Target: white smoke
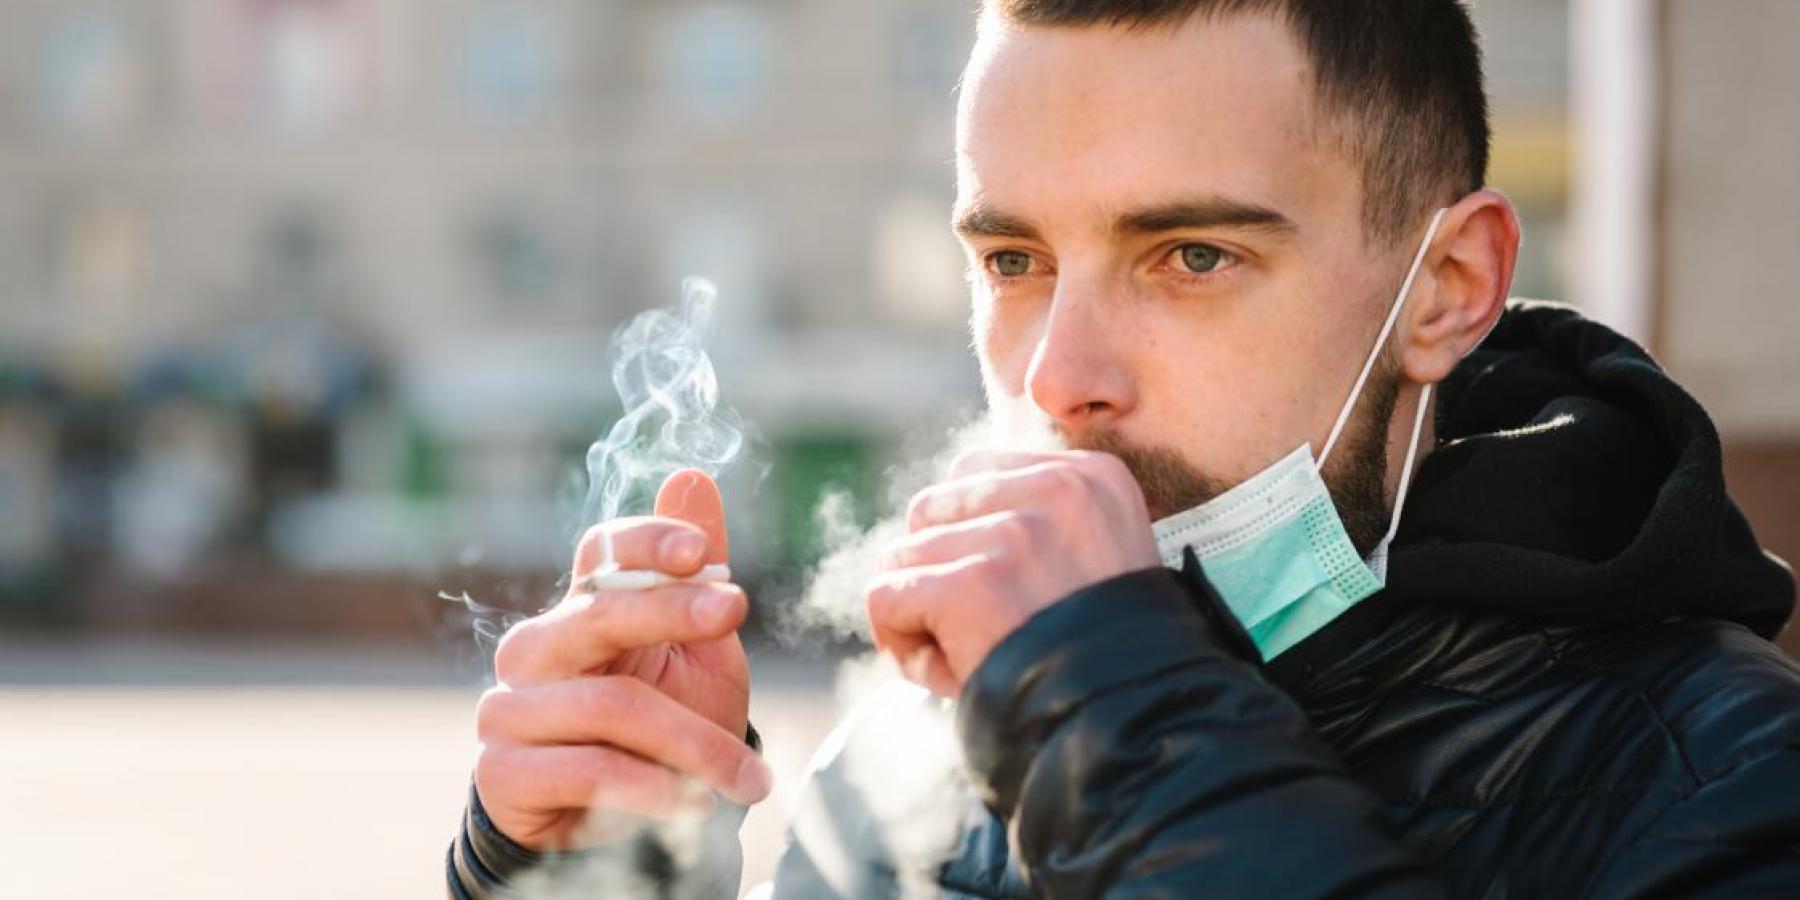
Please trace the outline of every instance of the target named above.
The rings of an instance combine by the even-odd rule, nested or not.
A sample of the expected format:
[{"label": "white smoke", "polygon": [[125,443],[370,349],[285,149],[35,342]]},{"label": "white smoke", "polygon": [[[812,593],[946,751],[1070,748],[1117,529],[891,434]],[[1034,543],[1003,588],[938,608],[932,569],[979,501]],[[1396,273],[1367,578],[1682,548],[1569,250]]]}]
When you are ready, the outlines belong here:
[{"label": "white smoke", "polygon": [[[713,364],[704,347],[717,306],[717,288],[704,278],[690,277],[682,281],[680,306],[673,310],[654,308],[635,317],[613,335],[608,348],[613,359],[612,378],[623,411],[606,434],[592,444],[585,457],[586,491],[570,542],[578,542],[588,525],[620,516],[649,512],[657,490],[668,475],[684,468],[697,468],[715,477],[741,453],[744,435],[732,411],[719,409],[719,388]],[[442,592],[439,599],[462,605],[481,663],[490,673],[493,651],[506,631],[526,618],[526,614],[486,604],[466,593]]]},{"label": "white smoke", "polygon": [[1036,451],[1064,449],[1045,418],[1026,403],[1004,403],[946,434],[941,447],[888,471],[883,517],[867,528],[858,526],[849,496],[841,492],[826,493],[814,512],[826,553],[810,575],[798,601],[772,618],[771,628],[778,642],[797,649],[823,636],[839,642],[850,640],[869,645],[872,639],[863,600],[865,586],[881,572],[883,551],[906,534],[905,513],[908,500],[921,489],[949,478],[955,461],[965,453],[982,449]]},{"label": "white smoke", "polygon": [[669,474],[684,468],[696,468],[715,476],[741,452],[744,434],[729,412],[720,412],[717,375],[704,346],[716,308],[717,291],[710,281],[691,277],[683,280],[681,306],[677,312],[658,309],[640,314],[612,338],[613,382],[622,402],[623,413],[605,436],[591,445],[586,457],[588,487],[576,540],[589,524],[650,510],[656,491]]},{"label": "white smoke", "polygon": [[[871,843],[880,845],[880,868],[891,871],[905,900],[940,896],[935,874],[958,844],[973,799],[953,721],[954,705],[904,681],[892,660],[868,653],[839,666],[837,698],[843,720],[816,757],[818,766],[832,762],[850,792],[871,838],[842,833],[842,824],[817,806],[838,786],[820,785],[800,794],[800,805],[789,813],[795,840],[805,847],[827,880],[842,892],[859,889]],[[777,639],[796,647],[819,636],[870,643],[870,627],[863,601],[866,584],[881,572],[885,549],[907,533],[904,517],[907,503],[918,490],[949,478],[957,458],[975,449],[1063,450],[1046,420],[1027,404],[1007,404],[947,433],[940,448],[889,471],[885,516],[868,528],[857,527],[847,494],[826,494],[815,511],[827,551],[798,602],[772,621]]]},{"label": "white smoke", "polygon": [[[688,279],[679,311],[653,310],[634,319],[612,339],[613,379],[625,411],[604,437],[593,444],[586,457],[588,484],[577,535],[589,524],[649,510],[657,488],[670,473],[693,466],[716,476],[743,448],[743,430],[730,413],[718,410],[718,379],[704,345],[717,297],[710,283]],[[970,796],[951,706],[904,682],[891,662],[870,654],[839,667],[837,699],[846,721],[822,752],[836,755],[846,782],[856,793],[906,899],[937,896],[934,874],[960,836]],[[826,494],[815,511],[826,552],[798,600],[772,610],[768,620],[775,637],[791,649],[820,637],[869,642],[870,629],[862,600],[867,583],[881,571],[885,547],[905,535],[905,504],[916,491],[947,478],[957,457],[976,448],[1059,449],[1060,445],[1028,404],[1009,404],[948,432],[941,448],[888,472],[884,517],[867,529],[856,524],[847,494]],[[565,865],[535,870],[516,886],[518,895],[536,900],[581,896],[654,897],[669,895],[646,878],[637,853],[571,857]],[[669,822],[626,821],[597,815],[587,825],[614,835],[622,828],[638,830],[671,872],[690,872],[702,856],[706,817],[698,813]],[[461,600],[477,615],[478,638],[491,644],[511,621],[463,596]],[[809,826],[805,808],[790,811],[797,837],[805,838]]]},{"label": "white smoke", "polygon": [[[714,368],[704,346],[717,304],[717,289],[703,278],[685,278],[678,310],[655,309],[642,313],[616,332],[610,343],[613,383],[621,402],[622,414],[586,454],[587,491],[571,541],[578,541],[589,525],[622,516],[649,512],[662,481],[678,470],[694,467],[715,477],[738,456],[745,441],[732,413],[719,408],[719,386]],[[523,874],[513,887],[513,896],[535,900],[601,896],[627,898],[685,897],[692,886],[721,876],[701,869],[710,815],[696,803],[692,813],[658,821],[608,812],[591,815],[571,842],[576,846],[611,845],[606,852],[568,854]],[[486,606],[466,594],[445,594],[441,597],[461,604],[468,612],[478,647],[489,660],[502,634],[526,616]],[[690,800],[698,801],[710,795],[704,786],[689,781]],[[671,892],[665,881],[689,885]]]}]

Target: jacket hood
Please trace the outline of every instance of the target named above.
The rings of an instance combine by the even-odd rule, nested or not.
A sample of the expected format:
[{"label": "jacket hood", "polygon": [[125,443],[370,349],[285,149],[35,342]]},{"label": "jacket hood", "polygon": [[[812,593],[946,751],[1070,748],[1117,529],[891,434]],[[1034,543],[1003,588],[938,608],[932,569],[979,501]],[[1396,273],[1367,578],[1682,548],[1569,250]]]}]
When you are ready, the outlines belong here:
[{"label": "jacket hood", "polygon": [[1760,548],[1746,520],[1726,494],[1718,433],[1701,406],[1632,341],[1562,305],[1514,301],[1486,341],[1441,386],[1437,411],[1438,448],[1423,461],[1415,477],[1392,554],[1388,599],[1468,606],[1574,623],[1632,623],[1685,614],[1735,620],[1767,638],[1779,632],[1794,607],[1794,580],[1786,564]]}]

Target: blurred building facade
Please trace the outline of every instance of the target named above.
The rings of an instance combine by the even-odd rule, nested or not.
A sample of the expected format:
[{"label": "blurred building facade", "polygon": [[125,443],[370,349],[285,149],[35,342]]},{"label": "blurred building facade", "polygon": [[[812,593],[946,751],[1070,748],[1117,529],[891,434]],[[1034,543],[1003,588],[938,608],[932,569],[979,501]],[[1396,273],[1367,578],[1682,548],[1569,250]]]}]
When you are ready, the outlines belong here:
[{"label": "blurred building facade", "polygon": [[[1727,4],[1688,0],[1665,0],[1657,20],[1661,59],[1653,277],[1656,286],[1653,345],[1663,361],[1712,413],[1725,440],[1728,486],[1766,546],[1792,563],[1800,560],[1800,303],[1789,252],[1800,240],[1800,109],[1800,61],[1791,50],[1792,37],[1800,34],[1800,5],[1780,0],[1756,0]],[[1800,629],[1790,628],[1783,645],[1800,655]]]},{"label": "blurred building facade", "polygon": [[[567,498],[583,451],[617,412],[608,372],[606,336],[639,310],[673,304],[681,276],[702,273],[720,284],[723,308],[713,347],[725,399],[752,428],[752,452],[727,483],[744,567],[782,581],[815,547],[814,499],[831,482],[873,504],[884,467],[978,402],[960,255],[948,233],[954,88],[974,32],[969,0],[0,0],[0,442],[0,611],[5,619],[133,626],[227,624],[285,629],[411,628],[417,615],[391,600],[462,588],[459,572],[556,575],[576,527]],[[1520,206],[1528,230],[1516,293],[1564,297],[1570,169],[1570,0],[1477,2],[1487,46],[1498,137],[1492,181]],[[1724,411],[1729,433],[1787,435],[1777,393],[1734,401],[1708,361],[1739,332],[1714,319],[1716,338],[1662,347]],[[1673,257],[1664,334],[1686,340],[1684,272],[1715,272],[1704,260]],[[1722,43],[1701,37],[1670,64],[1702,81]],[[1732,178],[1705,139],[1691,155],[1693,178]],[[1680,136],[1714,127],[1697,119],[1671,131],[1671,159],[1690,159]],[[1774,301],[1773,285],[1756,281],[1730,293]],[[1713,214],[1681,219],[1722,242]],[[1743,110],[1709,97],[1693,107],[1715,116]],[[1684,3],[1668,0],[1670,28],[1684,28]],[[1727,202],[1708,187],[1669,193]]]},{"label": "blurred building facade", "polygon": [[[681,276],[702,273],[720,284],[724,301],[714,349],[727,402],[758,429],[758,454],[738,477],[742,519],[774,518],[831,478],[871,482],[898,431],[942,423],[975,400],[974,368],[964,351],[961,258],[949,237],[951,93],[972,33],[963,3],[667,3],[572,0],[216,0],[5,3],[0,50],[0,273],[6,298],[0,365],[4,393],[0,553],[15,604],[73,619],[102,571],[131,586],[190,579],[213,563],[354,574],[421,573],[464,562],[510,571],[561,566],[574,525],[562,497],[583,449],[613,413],[606,335],[639,310],[673,303]],[[811,525],[802,518],[781,531],[748,527],[749,555],[778,559]],[[772,490],[755,475],[783,472]]]}]

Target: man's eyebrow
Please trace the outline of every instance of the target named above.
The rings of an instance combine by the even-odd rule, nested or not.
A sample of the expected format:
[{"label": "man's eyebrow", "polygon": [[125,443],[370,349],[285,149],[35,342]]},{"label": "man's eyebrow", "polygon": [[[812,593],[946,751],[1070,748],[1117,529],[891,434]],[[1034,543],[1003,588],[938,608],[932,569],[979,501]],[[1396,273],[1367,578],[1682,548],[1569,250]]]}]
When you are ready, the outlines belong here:
[{"label": "man's eyebrow", "polygon": [[1180,201],[1133,211],[1120,215],[1113,225],[1115,233],[1123,235],[1146,235],[1178,230],[1221,228],[1261,231],[1290,235],[1298,230],[1296,224],[1285,215],[1269,207],[1217,197]]},{"label": "man's eyebrow", "polygon": [[1040,236],[1038,230],[1024,219],[989,207],[974,205],[958,212],[955,216],[953,227],[957,235],[964,238],[1009,238],[1029,240],[1038,240]]}]

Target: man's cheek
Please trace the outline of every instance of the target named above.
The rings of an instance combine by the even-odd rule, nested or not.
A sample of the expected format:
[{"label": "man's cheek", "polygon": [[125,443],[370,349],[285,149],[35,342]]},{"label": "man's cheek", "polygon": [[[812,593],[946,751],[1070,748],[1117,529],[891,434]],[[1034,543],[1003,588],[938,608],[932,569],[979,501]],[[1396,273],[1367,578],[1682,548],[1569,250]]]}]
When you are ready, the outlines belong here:
[{"label": "man's cheek", "polygon": [[979,303],[971,324],[990,406],[1005,404],[1029,404],[1024,396],[1026,379],[1036,342],[1035,337],[1040,330],[1027,311],[989,305],[985,310]]}]

